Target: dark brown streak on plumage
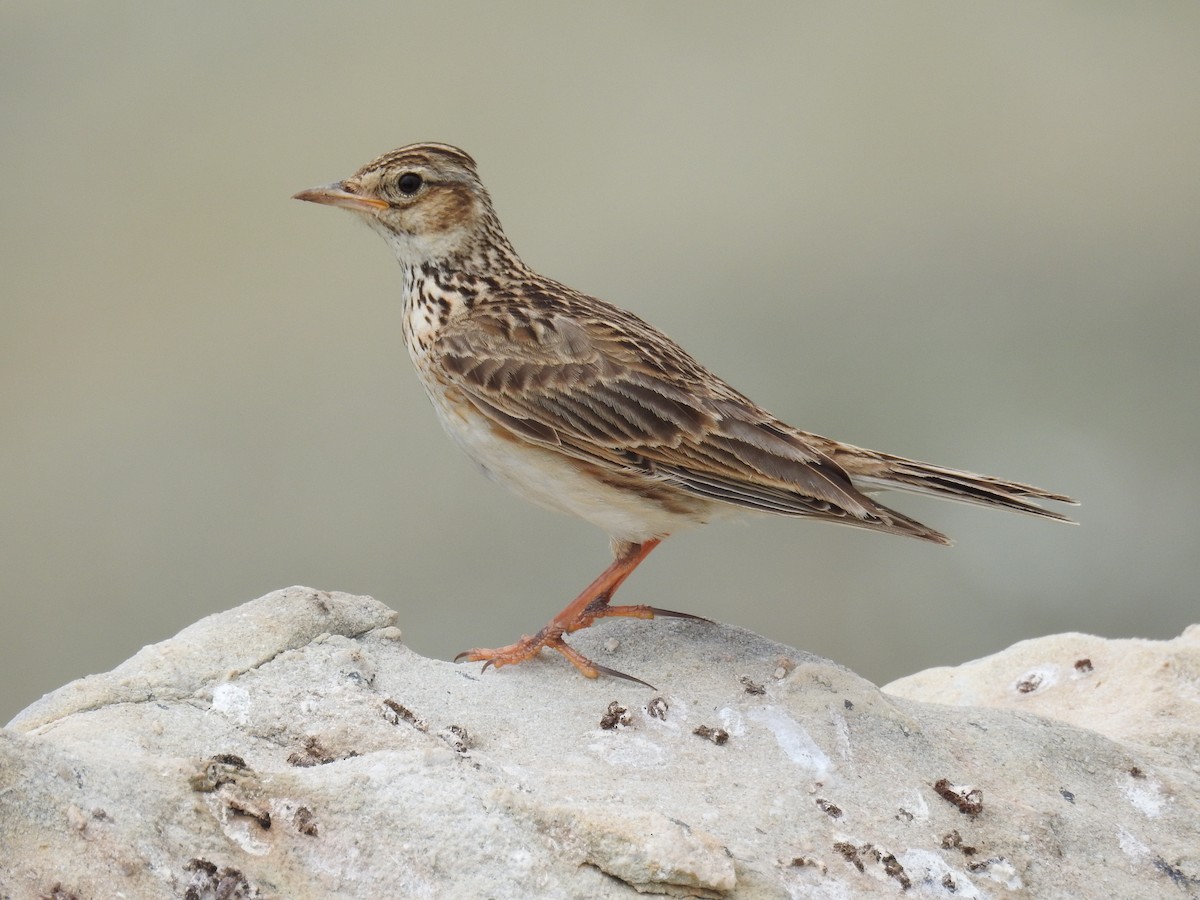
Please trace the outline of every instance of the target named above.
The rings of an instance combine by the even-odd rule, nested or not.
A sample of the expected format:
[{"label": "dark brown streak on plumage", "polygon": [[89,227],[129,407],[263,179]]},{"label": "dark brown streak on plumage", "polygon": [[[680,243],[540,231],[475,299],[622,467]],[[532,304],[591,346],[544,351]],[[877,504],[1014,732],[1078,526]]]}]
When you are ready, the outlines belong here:
[{"label": "dark brown streak on plumage", "polygon": [[473,174],[477,174],[477,164],[470,155],[458,148],[447,144],[428,143],[424,145],[404,147],[383,154],[360,168],[354,177],[359,178],[369,173],[418,165],[430,168],[444,166],[446,160],[452,160]]}]

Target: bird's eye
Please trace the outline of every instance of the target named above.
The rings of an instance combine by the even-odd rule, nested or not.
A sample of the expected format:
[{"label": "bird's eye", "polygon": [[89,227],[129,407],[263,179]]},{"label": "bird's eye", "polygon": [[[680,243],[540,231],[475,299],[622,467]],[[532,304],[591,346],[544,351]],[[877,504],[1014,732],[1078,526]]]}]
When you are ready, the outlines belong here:
[{"label": "bird's eye", "polygon": [[397,187],[402,194],[409,195],[413,195],[421,188],[423,181],[420,175],[412,172],[407,172],[400,176],[397,182]]}]

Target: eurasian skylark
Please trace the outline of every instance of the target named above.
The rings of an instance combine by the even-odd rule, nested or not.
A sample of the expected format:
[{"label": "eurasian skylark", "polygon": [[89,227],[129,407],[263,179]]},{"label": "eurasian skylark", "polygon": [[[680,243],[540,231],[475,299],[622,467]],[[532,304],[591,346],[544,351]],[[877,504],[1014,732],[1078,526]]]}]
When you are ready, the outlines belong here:
[{"label": "eurasian skylark", "polygon": [[501,648],[469,650],[459,657],[499,667],[529,659],[546,646],[560,652],[588,677],[618,673],[588,659],[565,642],[564,636],[606,616],[686,615],[646,606],[610,606],[615,591],[657,544],[680,530],[746,511],[804,517],[949,544],[946,536],[869,498],[869,492],[897,488],[1070,522],[1031,500],[1075,501],[1033,486],[936,466],[842,443],[790,427],[710,372],[669,338],[633,314],[538,274],[524,264],[506,237],[470,155],[450,145],[424,142],[381,155],[345,180],[297,193],[298,199],[350,209],[386,239],[403,269],[403,334],[410,356],[445,430],[487,475],[537,504],[580,516],[610,534],[614,562],[538,633]]}]

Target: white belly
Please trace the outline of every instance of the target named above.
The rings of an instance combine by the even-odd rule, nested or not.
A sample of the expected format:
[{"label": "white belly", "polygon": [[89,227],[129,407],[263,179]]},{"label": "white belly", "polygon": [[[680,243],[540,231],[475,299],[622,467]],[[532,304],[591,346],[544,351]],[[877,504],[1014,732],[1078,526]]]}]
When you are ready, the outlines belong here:
[{"label": "white belly", "polygon": [[499,434],[496,425],[472,408],[458,403],[451,405],[439,387],[426,385],[433,405],[446,431],[487,476],[525,498],[546,508],[575,515],[596,525],[616,540],[639,543],[652,538],[661,538],[707,520],[713,504],[663,488],[661,492],[670,495],[666,504],[584,474],[574,460],[558,452]]}]

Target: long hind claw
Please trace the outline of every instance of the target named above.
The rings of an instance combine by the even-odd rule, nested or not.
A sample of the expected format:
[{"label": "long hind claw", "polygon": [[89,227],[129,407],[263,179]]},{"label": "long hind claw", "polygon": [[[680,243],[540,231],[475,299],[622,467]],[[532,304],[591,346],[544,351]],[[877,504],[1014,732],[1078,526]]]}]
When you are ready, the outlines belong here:
[{"label": "long hind claw", "polygon": [[491,667],[500,668],[525,661],[537,655],[545,648],[554,650],[571,662],[584,676],[594,679],[601,674],[617,677],[641,684],[654,690],[654,686],[643,680],[611,668],[596,663],[565,642],[560,629],[547,627],[534,636],[524,636],[518,641],[501,648],[477,648],[457,654],[454,661],[483,661],[482,672]]}]

